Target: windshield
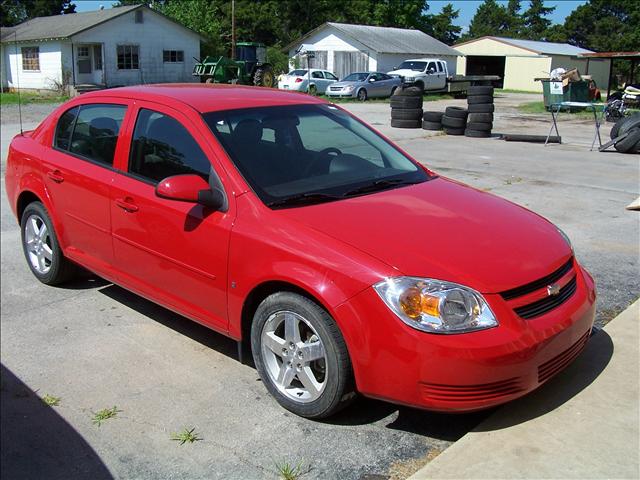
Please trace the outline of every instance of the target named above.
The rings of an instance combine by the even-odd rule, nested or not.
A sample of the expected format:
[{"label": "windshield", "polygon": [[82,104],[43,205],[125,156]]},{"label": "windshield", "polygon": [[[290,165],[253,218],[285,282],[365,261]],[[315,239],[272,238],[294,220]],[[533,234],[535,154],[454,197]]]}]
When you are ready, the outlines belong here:
[{"label": "windshield", "polygon": [[426,67],[426,62],[412,61],[404,61],[398,68],[398,70],[403,69],[407,69],[415,71],[424,71]]},{"label": "windshield", "polygon": [[300,69],[298,70],[294,70],[288,73],[289,76],[304,76],[307,74],[307,70],[304,70]]},{"label": "windshield", "polygon": [[367,73],[352,73],[344,78],[342,81],[362,82],[366,80],[366,79],[369,74]]},{"label": "windshield", "polygon": [[334,200],[425,181],[430,178],[425,171],[365,125],[333,105],[292,105],[211,112],[203,114],[203,118],[251,187],[264,203],[274,208]]}]

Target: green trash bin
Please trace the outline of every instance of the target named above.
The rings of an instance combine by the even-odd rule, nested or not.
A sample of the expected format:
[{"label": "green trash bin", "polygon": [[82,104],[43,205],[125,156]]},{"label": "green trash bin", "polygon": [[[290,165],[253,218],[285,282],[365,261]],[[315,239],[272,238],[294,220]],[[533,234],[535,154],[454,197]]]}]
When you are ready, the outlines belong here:
[{"label": "green trash bin", "polygon": [[[551,83],[555,81],[548,79],[541,79],[543,87],[543,93],[544,105],[547,110],[550,110],[551,104],[558,103],[565,101],[584,102],[589,102],[589,96],[588,81],[583,81],[571,82],[562,88],[563,94],[551,93]],[[569,110],[579,110],[580,108],[573,107]]]}]

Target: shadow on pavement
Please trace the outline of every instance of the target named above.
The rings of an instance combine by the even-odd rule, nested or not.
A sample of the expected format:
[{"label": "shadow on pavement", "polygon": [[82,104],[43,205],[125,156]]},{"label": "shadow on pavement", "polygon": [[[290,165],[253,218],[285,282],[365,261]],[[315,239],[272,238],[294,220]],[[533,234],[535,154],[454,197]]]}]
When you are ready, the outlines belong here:
[{"label": "shadow on pavement", "polygon": [[237,342],[232,339],[174,312],[116,285],[111,284],[99,289],[99,292],[116,301],[123,304],[154,321],[158,322],[171,329],[194,340],[203,345],[229,357],[237,360]]},{"label": "shadow on pavement", "polygon": [[86,478],[97,480],[113,478],[101,459],[77,431],[62,418],[54,409],[63,407],[47,407],[38,396],[8,369],[3,364],[0,368],[1,387],[0,391],[1,441],[2,447],[0,451],[0,477],[4,479],[33,478],[59,479]]},{"label": "shadow on pavement", "polygon": [[604,330],[600,330],[590,338],[587,347],[573,363],[566,369],[536,390],[527,395],[504,406],[500,415],[495,415],[477,429],[479,431],[487,431],[498,430],[520,424],[544,415],[556,409],[568,401],[590,385],[604,370],[613,356],[614,346],[611,338]]}]

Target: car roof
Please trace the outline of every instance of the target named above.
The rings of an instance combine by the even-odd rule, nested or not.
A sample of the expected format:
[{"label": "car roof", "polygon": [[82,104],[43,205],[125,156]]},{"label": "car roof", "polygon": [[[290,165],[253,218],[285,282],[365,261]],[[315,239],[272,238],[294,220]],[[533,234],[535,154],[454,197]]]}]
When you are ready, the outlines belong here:
[{"label": "car roof", "polygon": [[442,61],[441,59],[437,58],[414,58],[412,59],[407,59],[403,61]]},{"label": "car roof", "polygon": [[298,104],[320,104],[329,103],[324,100],[303,93],[279,90],[271,88],[233,85],[190,83],[174,83],[172,84],[142,85],[101,90],[84,94],[79,98],[84,99],[110,98],[117,97],[150,101],[169,105],[172,100],[185,104],[202,113],[215,111],[265,106],[276,106]]}]

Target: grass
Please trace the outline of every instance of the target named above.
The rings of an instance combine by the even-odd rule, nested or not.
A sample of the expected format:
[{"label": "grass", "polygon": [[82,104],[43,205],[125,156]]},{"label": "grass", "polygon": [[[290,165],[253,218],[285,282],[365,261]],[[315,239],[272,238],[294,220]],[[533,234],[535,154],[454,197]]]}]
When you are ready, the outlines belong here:
[{"label": "grass", "polygon": [[193,443],[202,440],[195,431],[195,427],[190,429],[185,428],[181,431],[176,433],[172,433],[170,438],[174,441],[178,441],[180,445],[187,443]]},{"label": "grass", "polygon": [[118,413],[122,412],[122,410],[118,410],[116,406],[115,406],[110,409],[104,409],[97,412],[93,412],[94,415],[92,419],[93,423],[99,427],[105,421],[112,418],[116,417]]},{"label": "grass", "polygon": [[495,88],[495,93],[510,93],[531,94],[542,94],[542,92],[536,91],[532,91],[513,89],[507,89]]},{"label": "grass", "polygon": [[283,461],[282,463],[275,463],[276,469],[278,474],[282,480],[296,480],[303,475],[307,473],[311,469],[307,468],[303,468],[303,459],[295,465],[287,461]]},{"label": "grass", "polygon": [[38,104],[61,103],[69,99],[69,96],[51,95],[45,95],[27,92],[22,92],[19,94],[15,92],[2,92],[0,95],[0,103],[3,105],[17,105],[19,102],[24,105],[29,104]]},{"label": "grass", "polygon": [[59,406],[61,399],[60,397],[56,397],[52,395],[48,394],[46,394],[42,397],[42,401],[47,405],[51,407],[58,406]]}]

